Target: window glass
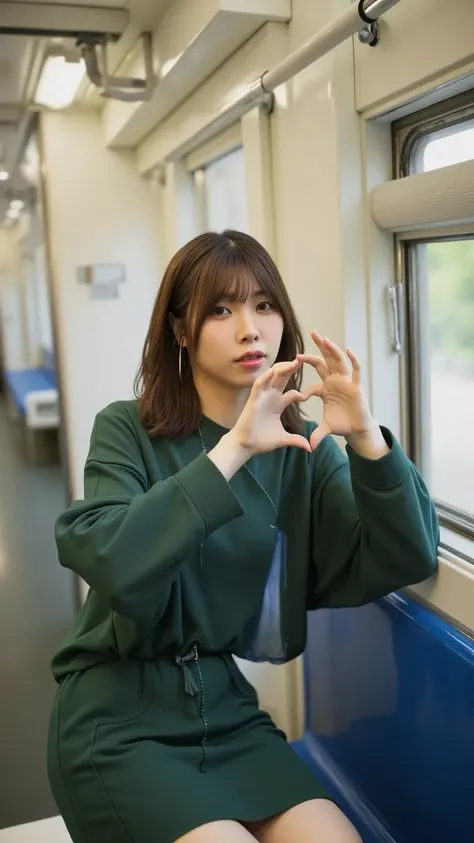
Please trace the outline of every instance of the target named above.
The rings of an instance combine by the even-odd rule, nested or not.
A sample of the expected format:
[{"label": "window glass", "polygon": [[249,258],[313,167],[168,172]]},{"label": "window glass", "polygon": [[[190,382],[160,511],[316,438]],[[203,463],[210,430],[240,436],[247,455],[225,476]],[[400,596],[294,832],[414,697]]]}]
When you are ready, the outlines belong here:
[{"label": "window glass", "polygon": [[474,159],[474,121],[463,123],[456,127],[451,127],[434,133],[423,139],[418,148],[417,159],[418,170],[425,171],[435,170],[450,165]]},{"label": "window glass", "polygon": [[248,225],[247,218],[244,155],[243,147],[240,147],[207,166],[204,171],[204,183],[206,226],[208,230],[221,231],[227,228],[247,232]]},{"label": "window glass", "polygon": [[421,451],[424,455],[424,469],[434,497],[444,504],[474,516],[474,237],[467,239],[433,242],[416,246],[416,280],[418,292],[419,324],[419,395],[414,398],[429,404],[420,408],[421,429],[417,434],[425,439]]}]

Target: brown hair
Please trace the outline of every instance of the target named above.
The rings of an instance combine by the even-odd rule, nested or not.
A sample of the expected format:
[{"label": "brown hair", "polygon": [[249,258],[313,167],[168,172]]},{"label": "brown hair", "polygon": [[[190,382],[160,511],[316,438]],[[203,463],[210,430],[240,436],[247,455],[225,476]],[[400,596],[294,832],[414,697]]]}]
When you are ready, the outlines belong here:
[{"label": "brown hair", "polygon": [[[262,291],[268,294],[283,319],[284,327],[277,361],[293,360],[298,353],[304,352],[304,343],[298,322],[279,271],[267,251],[253,237],[240,232],[228,230],[221,234],[212,232],[201,234],[179,250],[168,265],[156,298],[145,343],[140,367],[135,382],[135,394],[138,398],[141,418],[150,435],[185,437],[197,429],[201,418],[200,400],[192,378],[192,367],[203,323],[216,305],[225,297],[244,302],[248,296],[250,285],[254,279]],[[298,405],[291,405],[282,413],[282,424],[290,433],[301,433],[303,429],[302,413]],[[187,345],[182,354],[182,383],[179,378],[178,363],[179,348],[171,325],[170,316],[179,319]],[[300,370],[289,382],[288,389],[300,389],[302,376]]]}]

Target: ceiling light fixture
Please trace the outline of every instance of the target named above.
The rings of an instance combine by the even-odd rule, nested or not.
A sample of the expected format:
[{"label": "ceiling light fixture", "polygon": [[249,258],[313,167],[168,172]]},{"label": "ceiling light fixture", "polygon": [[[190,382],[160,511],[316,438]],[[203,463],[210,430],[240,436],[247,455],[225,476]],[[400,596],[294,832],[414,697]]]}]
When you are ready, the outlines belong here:
[{"label": "ceiling light fixture", "polygon": [[4,166],[5,165],[0,165],[0,181],[7,181],[9,178],[9,174],[6,170]]},{"label": "ceiling light fixture", "polygon": [[36,104],[59,110],[68,107],[74,100],[85,74],[85,64],[83,60],[75,57],[73,61],[64,55],[51,55],[46,58],[36,90],[34,99]]}]

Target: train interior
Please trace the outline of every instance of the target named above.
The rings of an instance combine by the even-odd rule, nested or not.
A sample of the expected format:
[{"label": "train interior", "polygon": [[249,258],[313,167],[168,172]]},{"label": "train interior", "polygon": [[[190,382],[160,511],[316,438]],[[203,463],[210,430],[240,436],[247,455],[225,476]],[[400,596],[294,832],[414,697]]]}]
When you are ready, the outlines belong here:
[{"label": "train interior", "polygon": [[[359,830],[364,843],[471,843],[474,826],[474,717],[474,321],[474,3],[470,0],[68,0],[1,0],[0,5],[0,636],[0,843],[71,843],[48,786],[45,761],[48,720],[56,687],[50,668],[52,654],[71,626],[88,586],[59,565],[54,538],[54,521],[71,500],[83,497],[83,469],[95,414],[112,401],[130,398],[153,302],[166,265],[177,249],[201,231],[231,228],[250,233],[264,244],[280,268],[307,339],[313,327],[359,354],[374,418],[391,429],[422,473],[436,504],[441,530],[438,572],[428,581],[359,608],[310,612],[305,656],[284,666],[241,662],[264,707]],[[318,421],[321,405],[312,398],[307,414]]]}]

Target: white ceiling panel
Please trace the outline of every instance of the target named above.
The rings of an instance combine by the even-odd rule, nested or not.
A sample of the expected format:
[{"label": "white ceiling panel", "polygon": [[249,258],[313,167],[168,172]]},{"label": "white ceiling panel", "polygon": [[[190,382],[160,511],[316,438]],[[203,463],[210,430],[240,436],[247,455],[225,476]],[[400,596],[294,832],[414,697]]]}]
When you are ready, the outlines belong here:
[{"label": "white ceiling panel", "polygon": [[[0,166],[5,165],[9,171],[18,157],[18,152],[24,140],[23,119],[27,105],[28,78],[36,79],[40,64],[39,60],[43,49],[48,44],[48,38],[36,38],[20,35],[0,34]],[[103,10],[105,15],[107,10],[128,10],[130,20],[129,25],[117,43],[109,45],[109,59],[112,72],[121,64],[138,40],[143,31],[154,30],[165,12],[176,0],[9,0],[21,22],[27,23],[25,3],[41,12],[41,6],[49,9],[53,6],[63,7],[63,18],[67,20],[68,8],[94,9]],[[2,222],[6,202],[16,191],[25,189],[26,183],[17,173],[14,178],[0,183],[0,226]],[[0,0],[0,8],[4,1]],[[67,43],[70,39],[62,39]]]},{"label": "white ceiling panel", "polygon": [[[128,3],[127,0],[101,0],[97,2],[94,0],[28,0],[28,2],[39,5],[47,3],[48,5],[69,6],[91,7],[102,8],[118,8],[123,9],[128,7]],[[11,0],[11,2],[18,3],[19,5],[27,0]]]},{"label": "white ceiling panel", "polygon": [[32,38],[19,36],[0,35],[0,106],[14,104],[21,104],[29,67],[32,57],[34,42]]}]

